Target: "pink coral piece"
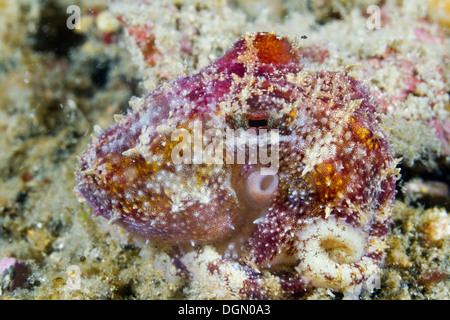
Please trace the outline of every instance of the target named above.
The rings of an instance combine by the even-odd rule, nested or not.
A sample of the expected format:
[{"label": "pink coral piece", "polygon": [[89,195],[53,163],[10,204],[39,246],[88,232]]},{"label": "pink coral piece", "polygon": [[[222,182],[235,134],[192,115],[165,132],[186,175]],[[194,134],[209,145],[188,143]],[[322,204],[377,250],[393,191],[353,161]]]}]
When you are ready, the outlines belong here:
[{"label": "pink coral piece", "polygon": [[[4,257],[0,262],[0,277],[5,276],[9,278],[6,285],[6,289],[12,291],[16,290],[18,288],[24,288],[27,284],[28,273],[28,269],[25,263],[14,258],[8,257]],[[12,278],[7,274],[9,269],[13,269],[12,273],[13,277]]]}]

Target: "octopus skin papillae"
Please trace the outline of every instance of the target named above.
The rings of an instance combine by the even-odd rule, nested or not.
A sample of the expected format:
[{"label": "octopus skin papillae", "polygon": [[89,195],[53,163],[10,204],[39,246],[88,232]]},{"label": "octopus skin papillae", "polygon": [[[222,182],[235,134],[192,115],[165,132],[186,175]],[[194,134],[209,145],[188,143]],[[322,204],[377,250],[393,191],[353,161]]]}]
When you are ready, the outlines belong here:
[{"label": "octopus skin papillae", "polygon": [[[375,102],[363,85],[344,70],[336,72],[309,70],[302,60],[298,42],[270,33],[247,33],[220,59],[196,74],[178,79],[160,86],[136,102],[128,114],[116,117],[116,124],[99,134],[80,157],[76,174],[76,190],[80,200],[87,201],[95,213],[122,227],[130,234],[158,243],[170,244],[177,248],[179,264],[219,298],[296,298],[313,288],[322,287],[343,292],[359,292],[376,278],[383,255],[393,206],[398,169],[385,133],[379,128]],[[278,140],[266,140],[268,150],[276,156],[276,164],[259,161],[251,162],[249,148],[244,148],[246,159],[243,163],[225,157],[243,147],[235,139],[215,146],[224,149],[222,162],[192,161],[173,161],[174,150],[184,141],[181,157],[190,155],[191,145],[187,137],[174,139],[173,133],[176,129],[195,136],[193,123],[200,123],[200,146],[208,145],[208,130],[218,129],[225,138],[227,130],[239,130],[256,138],[271,131],[278,132]],[[250,147],[250,137],[243,145]]]}]

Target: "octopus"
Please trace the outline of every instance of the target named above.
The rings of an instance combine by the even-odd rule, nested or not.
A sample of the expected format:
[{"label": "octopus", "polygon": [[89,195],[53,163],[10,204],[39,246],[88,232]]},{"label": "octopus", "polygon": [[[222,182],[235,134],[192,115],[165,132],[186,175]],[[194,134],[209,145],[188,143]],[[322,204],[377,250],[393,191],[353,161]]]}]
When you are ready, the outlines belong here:
[{"label": "octopus", "polygon": [[269,33],[247,33],[218,60],[196,73],[161,85],[142,98],[135,98],[127,115],[116,115],[114,125],[97,135],[79,159],[76,175],[76,191],[80,200],[88,203],[96,215],[101,216],[135,236],[177,248],[179,263],[200,284],[217,298],[283,299],[298,298],[314,288],[325,288],[350,294],[373,287],[384,259],[385,240],[388,233],[399,171],[386,135],[379,126],[376,103],[362,83],[351,77],[346,69],[340,71],[310,70],[302,57],[299,41]]}]

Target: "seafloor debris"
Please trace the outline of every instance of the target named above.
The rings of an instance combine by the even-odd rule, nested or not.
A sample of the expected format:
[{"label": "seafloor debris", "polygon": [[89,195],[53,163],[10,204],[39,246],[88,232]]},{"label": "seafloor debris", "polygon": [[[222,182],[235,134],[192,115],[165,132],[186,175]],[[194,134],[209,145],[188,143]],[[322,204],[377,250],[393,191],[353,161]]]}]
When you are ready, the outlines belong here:
[{"label": "seafloor debris", "polygon": [[6,291],[13,291],[18,288],[22,288],[27,286],[28,269],[25,263],[14,258],[8,257],[4,257],[0,262],[0,296]]},{"label": "seafloor debris", "polygon": [[448,0],[429,0],[429,13],[430,17],[436,21],[441,25],[446,28],[450,28],[450,1]]},{"label": "seafloor debris", "polygon": [[450,196],[449,191],[448,185],[446,183],[439,181],[425,181],[421,179],[415,178],[417,179],[412,179],[405,184],[405,195],[413,200],[423,200],[428,198],[436,203],[440,201],[442,202],[447,201]]}]

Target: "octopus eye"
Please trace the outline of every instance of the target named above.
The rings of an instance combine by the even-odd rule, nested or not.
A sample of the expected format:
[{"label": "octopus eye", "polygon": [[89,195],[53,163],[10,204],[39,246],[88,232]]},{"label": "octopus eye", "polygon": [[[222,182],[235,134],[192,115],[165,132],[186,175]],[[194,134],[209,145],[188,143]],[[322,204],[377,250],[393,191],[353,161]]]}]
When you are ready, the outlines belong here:
[{"label": "octopus eye", "polygon": [[260,170],[256,170],[249,175],[246,180],[245,185],[245,189],[248,202],[252,205],[256,207],[262,207],[267,205],[277,191],[278,187],[278,175],[274,173],[265,175],[261,174]]},{"label": "octopus eye", "polygon": [[267,128],[268,126],[268,120],[266,119],[256,119],[248,118],[247,121],[248,127],[251,128]]},{"label": "octopus eye", "polygon": [[272,121],[266,111],[256,111],[249,114],[243,119],[247,128],[256,129],[267,129],[271,127]]}]

